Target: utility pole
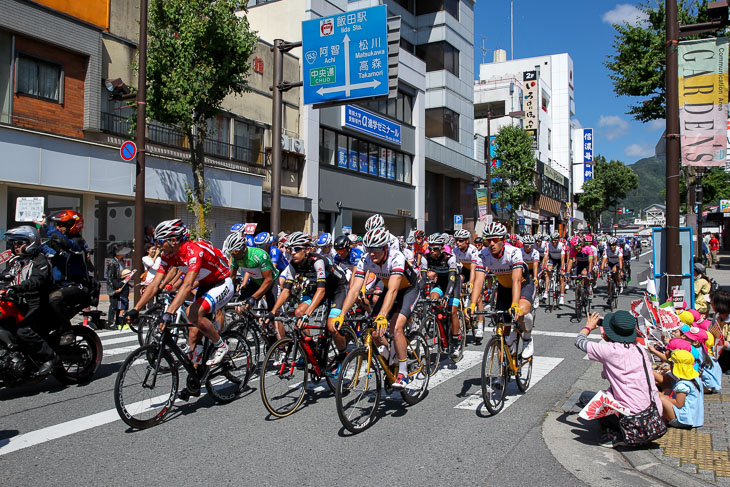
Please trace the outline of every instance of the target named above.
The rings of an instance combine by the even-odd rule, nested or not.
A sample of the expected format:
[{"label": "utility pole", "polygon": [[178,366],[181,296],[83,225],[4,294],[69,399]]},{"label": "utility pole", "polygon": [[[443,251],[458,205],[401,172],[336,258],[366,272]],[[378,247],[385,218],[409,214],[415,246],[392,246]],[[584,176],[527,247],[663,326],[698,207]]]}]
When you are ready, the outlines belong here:
[{"label": "utility pole", "polygon": [[293,82],[283,81],[283,59],[284,53],[301,46],[303,42],[288,42],[281,39],[275,39],[273,48],[274,59],[272,95],[272,164],[270,230],[272,235],[277,235],[280,231],[281,193],[282,127],[283,93],[292,88],[302,86],[303,81]]},{"label": "utility pole", "polygon": [[[147,40],[148,0],[140,0],[140,28],[138,48],[139,58],[137,103],[136,140],[137,149],[136,166],[135,209],[133,266],[137,271],[138,281],[144,269],[142,259],[144,252],[145,234],[144,229],[145,213],[144,209],[145,197],[145,164],[146,142],[146,74]],[[140,286],[134,286],[134,298],[136,302],[140,296]]]}]

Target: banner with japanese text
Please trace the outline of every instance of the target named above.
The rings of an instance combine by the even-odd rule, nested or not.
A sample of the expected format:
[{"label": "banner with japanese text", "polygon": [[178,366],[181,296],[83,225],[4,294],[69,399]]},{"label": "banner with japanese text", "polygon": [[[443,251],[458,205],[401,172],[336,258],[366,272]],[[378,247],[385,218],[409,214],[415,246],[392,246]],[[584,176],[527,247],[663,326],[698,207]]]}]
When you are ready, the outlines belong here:
[{"label": "banner with japanese text", "polygon": [[728,91],[728,37],[684,41],[679,43],[678,54],[679,106],[681,151],[682,165],[705,167],[725,165],[727,149]]}]

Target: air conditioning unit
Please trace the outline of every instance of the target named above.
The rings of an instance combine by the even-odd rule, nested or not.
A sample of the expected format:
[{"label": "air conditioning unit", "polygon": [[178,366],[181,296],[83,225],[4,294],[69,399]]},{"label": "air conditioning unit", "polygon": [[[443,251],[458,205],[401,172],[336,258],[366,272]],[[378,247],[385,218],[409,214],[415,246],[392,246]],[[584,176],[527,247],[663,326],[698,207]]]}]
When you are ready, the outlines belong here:
[{"label": "air conditioning unit", "polygon": [[288,135],[282,134],[281,139],[282,150],[289,151],[291,150],[291,139]]},{"label": "air conditioning unit", "polygon": [[298,154],[304,154],[305,150],[304,149],[304,139],[292,138],[290,139],[291,145],[291,151]]}]

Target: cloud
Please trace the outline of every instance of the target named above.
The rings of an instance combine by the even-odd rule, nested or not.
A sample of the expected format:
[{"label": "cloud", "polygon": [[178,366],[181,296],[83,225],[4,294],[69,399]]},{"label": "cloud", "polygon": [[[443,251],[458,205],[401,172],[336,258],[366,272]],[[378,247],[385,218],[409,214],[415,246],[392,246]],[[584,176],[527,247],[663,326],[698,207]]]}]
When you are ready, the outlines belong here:
[{"label": "cloud", "polygon": [[640,158],[649,157],[654,155],[654,147],[650,145],[644,145],[636,143],[628,146],[624,149],[624,153],[629,157],[635,157]]},{"label": "cloud", "polygon": [[629,130],[629,123],[618,116],[613,115],[605,116],[601,115],[597,126],[602,128],[601,135],[609,141],[615,140],[628,134]]},{"label": "cloud", "polygon": [[646,14],[634,5],[628,4],[618,4],[614,9],[610,10],[603,14],[602,19],[605,22],[612,25],[617,24],[623,25],[627,23],[631,25],[638,25],[646,23],[648,19]]},{"label": "cloud", "polygon": [[654,132],[658,131],[663,130],[666,128],[666,122],[663,118],[659,120],[653,120],[648,122],[646,126],[648,130]]}]

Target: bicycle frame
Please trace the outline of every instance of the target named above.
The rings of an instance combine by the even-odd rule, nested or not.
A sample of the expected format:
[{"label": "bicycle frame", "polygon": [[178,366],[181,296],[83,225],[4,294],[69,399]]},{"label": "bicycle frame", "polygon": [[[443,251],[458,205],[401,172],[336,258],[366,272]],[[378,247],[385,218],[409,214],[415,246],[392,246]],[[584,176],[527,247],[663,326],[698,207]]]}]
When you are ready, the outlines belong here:
[{"label": "bicycle frame", "polygon": [[[156,384],[156,380],[159,370],[163,354],[165,349],[169,349],[177,358],[190,377],[195,377],[198,382],[198,386],[204,383],[214,368],[202,363],[196,368],[191,359],[178,347],[177,343],[173,340],[172,335],[167,327],[164,327],[159,343],[159,348],[155,362],[153,379],[150,388],[154,388]],[[204,344],[203,357],[207,356],[212,345],[212,342],[206,338]],[[190,327],[190,324],[177,325],[179,326]]]},{"label": "bicycle frame", "polygon": [[[497,315],[502,315],[503,318],[506,312],[502,311],[498,312],[484,312],[484,314],[488,314],[492,320],[492,324],[495,329],[495,334],[500,337],[500,349],[501,351],[507,359],[507,364],[511,372],[516,373],[520,370],[519,369],[516,358],[516,354],[513,355],[509,346],[507,346],[504,334],[504,330],[505,326],[514,326],[514,328],[521,340],[523,331],[519,324],[519,321],[513,320],[513,322],[508,325],[506,324],[504,319],[497,319]],[[532,360],[531,356],[528,360]]]}]

